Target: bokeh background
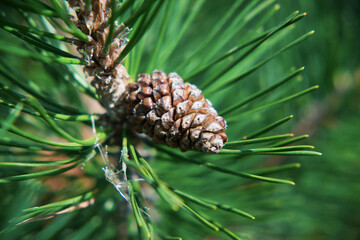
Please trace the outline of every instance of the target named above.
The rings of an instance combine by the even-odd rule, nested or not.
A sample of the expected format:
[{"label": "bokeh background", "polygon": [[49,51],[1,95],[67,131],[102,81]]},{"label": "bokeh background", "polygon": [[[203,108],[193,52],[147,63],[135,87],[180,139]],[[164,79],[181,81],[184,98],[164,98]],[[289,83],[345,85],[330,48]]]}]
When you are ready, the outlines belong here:
[{"label": "bokeh background", "polygon": [[[256,199],[242,195],[238,203],[251,202],[255,203],[244,207],[250,210],[257,216],[257,220],[251,222],[226,215],[220,215],[227,224],[243,233],[242,237],[254,239],[276,239],[313,240],[344,239],[353,240],[360,239],[360,65],[360,2],[356,0],[339,1],[335,0],[281,0],[276,1],[281,9],[263,26],[274,26],[295,10],[309,14],[294,27],[292,34],[298,36],[313,29],[316,33],[304,42],[281,55],[266,65],[260,73],[249,76],[249,80],[255,82],[274,81],[280,78],[277,74],[286,72],[289,68],[307,67],[299,79],[307,87],[316,84],[320,86],[318,90],[288,105],[276,108],[273,113],[279,117],[294,114],[294,119],[288,128],[297,135],[304,134],[312,135],[306,143],[316,146],[318,151],[323,152],[323,157],[299,157],[287,158],[273,157],[265,161],[275,163],[301,163],[302,167],[285,174],[297,183],[295,187],[274,185],[270,187],[251,189],[251,185],[238,185],[242,188],[250,187],[249,193],[253,192]],[[160,176],[178,186],[186,188],[190,183],[212,198],[226,198],[226,194],[220,197],[215,187],[222,188],[221,177],[214,179],[205,179],[214,176],[198,172],[198,178],[186,178],[187,166],[179,166],[179,176],[167,174],[169,168],[174,166],[155,162],[154,166],[159,172]],[[194,24],[192,31],[188,32],[187,42],[181,42],[191,53],[192,45],[201,44],[201,37],[206,35],[206,27],[214,23],[234,1],[209,1]],[[193,238],[200,229],[198,225],[194,225],[190,222],[180,225],[173,223],[183,223],[184,215],[175,215],[164,208],[162,217],[172,221],[163,221],[160,227],[175,233],[181,232],[185,239],[203,239],[203,233],[197,238]],[[20,61],[8,56],[16,68],[22,69],[34,80],[40,74],[39,65]],[[164,62],[162,70],[169,71],[177,71],[180,63],[173,59],[168,64]],[[149,41],[145,47],[144,62],[151,58],[154,42]],[[23,190],[24,186],[14,184],[0,190],[5,194],[16,189]],[[109,224],[103,232],[110,232],[108,236],[112,236],[112,230],[117,228],[116,219],[112,219],[113,226]],[[145,64],[139,66],[139,72],[148,72],[154,68]],[[252,91],[257,85],[249,85],[241,91]],[[180,45],[176,54],[187,56]],[[271,122],[271,116],[265,115],[263,122]],[[56,91],[56,75],[53,82],[49,83]],[[6,207],[11,198],[7,198],[7,202],[1,202],[1,207]],[[156,36],[149,36],[148,40],[156,41]],[[233,89],[228,92],[233,95],[238,89]],[[210,185],[211,180],[217,181],[217,185]],[[229,179],[224,179],[223,186],[228,184]],[[186,74],[186,67],[179,74]],[[209,235],[206,239],[218,239]],[[1,32],[1,37],[9,37]],[[229,204],[232,195],[228,194]],[[179,183],[180,176],[185,178]],[[77,94],[69,90],[68,94]],[[248,120],[250,129],[252,120]],[[109,190],[109,196],[115,195]],[[83,214],[82,218],[90,217]]]},{"label": "bokeh background", "polygon": [[305,118],[299,121],[296,127],[296,131],[307,132],[311,134],[311,143],[317,146],[323,154],[322,158],[301,159],[302,167],[296,174],[296,187],[293,193],[294,197],[291,201],[293,205],[290,211],[293,216],[284,225],[284,235],[289,234],[289,239],[360,239],[360,144],[359,140],[360,132],[360,1],[311,1],[280,1],[281,6],[286,9],[304,11],[309,14],[304,20],[305,24],[299,24],[299,28],[313,28],[317,33],[294,52],[294,58],[303,62],[307,69],[303,75],[321,86],[311,97],[311,101],[306,106],[303,113]]}]

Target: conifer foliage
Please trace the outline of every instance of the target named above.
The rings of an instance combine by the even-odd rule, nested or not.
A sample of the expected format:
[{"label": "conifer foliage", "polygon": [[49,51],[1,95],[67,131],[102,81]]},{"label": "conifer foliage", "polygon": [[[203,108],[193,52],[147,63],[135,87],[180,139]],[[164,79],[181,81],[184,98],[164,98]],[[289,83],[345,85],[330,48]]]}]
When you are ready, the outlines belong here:
[{"label": "conifer foliage", "polygon": [[[289,41],[291,27],[306,15],[295,12],[277,25],[266,25],[280,7],[273,1],[230,1],[222,14],[210,28],[210,32],[194,48],[191,29],[198,24],[196,20],[212,1],[116,0],[16,0],[0,1],[1,50],[4,57],[0,62],[0,103],[5,115],[0,118],[0,184],[5,185],[2,218],[6,220],[0,234],[5,239],[50,239],[182,239],[203,239],[207,235],[240,239],[243,232],[240,216],[252,221],[255,216],[240,209],[245,206],[261,216],[262,206],[249,199],[265,192],[272,183],[294,185],[291,180],[266,176],[299,167],[299,163],[268,166],[259,164],[263,156],[320,155],[313,146],[294,144],[308,136],[295,136],[291,133],[278,133],[279,127],[290,120],[293,115],[279,119],[273,111],[274,107],[309,93],[318,87],[314,86],[289,94],[288,84],[303,71],[303,67],[292,71],[282,78],[270,79],[265,85],[256,83],[244,84],[241,80],[246,80],[279,55],[312,35],[313,31]],[[96,100],[106,109],[104,114],[89,114],[83,103]],[[17,69],[22,61],[32,64],[37,71]],[[83,139],[86,131],[92,133],[89,138]],[[182,48],[181,42],[191,44]]]}]

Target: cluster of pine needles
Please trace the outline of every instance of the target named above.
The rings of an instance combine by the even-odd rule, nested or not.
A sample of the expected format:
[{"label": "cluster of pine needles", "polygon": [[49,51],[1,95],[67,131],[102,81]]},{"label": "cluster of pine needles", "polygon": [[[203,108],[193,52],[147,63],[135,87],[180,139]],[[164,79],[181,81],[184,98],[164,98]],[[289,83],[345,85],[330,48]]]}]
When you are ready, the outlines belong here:
[{"label": "cluster of pine needles", "polygon": [[[274,17],[280,7],[273,1],[235,1],[212,23],[206,36],[193,37],[197,19],[208,4],[206,0],[190,1],[137,0],[111,1],[112,14],[107,24],[113,29],[120,23],[130,29],[129,40],[119,57],[133,81],[140,72],[150,72],[155,69],[179,73],[186,82],[196,84],[213,103],[220,115],[227,119],[229,140],[217,155],[193,151],[184,153],[176,149],[154,143],[146,137],[134,133],[129,125],[124,123],[120,144],[112,145],[114,131],[103,123],[103,114],[89,114],[85,104],[99,100],[95,90],[82,74],[82,66],[87,64],[86,59],[76,53],[72,44],[89,39],[74,24],[67,1],[58,0],[25,0],[17,1],[5,0],[0,3],[0,25],[1,29],[0,51],[4,57],[0,61],[0,109],[3,113],[0,119],[0,182],[6,191],[15,193],[3,201],[9,206],[14,199],[22,198],[22,204],[17,204],[17,211],[4,210],[1,214],[4,220],[0,235],[11,237],[30,237],[42,239],[57,235],[59,239],[121,238],[160,239],[182,239],[168,235],[182,235],[202,239],[206,235],[226,235],[232,239],[242,239],[242,227],[226,220],[229,213],[252,220],[258,217],[249,211],[258,205],[251,196],[256,196],[267,183],[294,185],[294,181],[270,176],[301,167],[299,163],[276,164],[269,166],[260,163],[266,158],[277,156],[283,159],[292,156],[320,156],[313,146],[296,144],[309,136],[281,132],[284,124],[292,119],[293,115],[278,117],[271,112],[289,102],[313,91],[317,85],[293,92],[291,86],[302,84],[298,77],[305,67],[294,69],[281,78],[279,72],[264,82],[246,82],[278,56],[311,36],[313,31],[292,38],[291,28],[307,14],[295,12],[276,25],[268,27],[266,23]],[[86,9],[98,1],[84,1]],[[177,222],[187,222],[184,228],[177,227]],[[33,70],[20,65],[29,64],[38,70]],[[205,228],[196,234],[199,224]],[[168,226],[173,220],[173,227]]]}]

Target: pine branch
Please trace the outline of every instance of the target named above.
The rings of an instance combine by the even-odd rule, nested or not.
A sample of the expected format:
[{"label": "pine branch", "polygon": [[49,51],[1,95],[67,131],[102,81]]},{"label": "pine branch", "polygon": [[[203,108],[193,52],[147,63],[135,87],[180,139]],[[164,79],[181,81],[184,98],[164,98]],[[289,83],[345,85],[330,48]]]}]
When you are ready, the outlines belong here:
[{"label": "pine branch", "polygon": [[[0,121],[0,184],[24,192],[28,181],[44,188],[31,197],[27,206],[18,204],[24,213],[14,215],[4,208],[6,219],[13,219],[3,233],[13,233],[18,228],[33,222],[35,227],[16,232],[19,239],[26,235],[41,239],[57,235],[63,239],[116,238],[116,231],[124,232],[131,238],[152,239],[181,239],[165,236],[168,232],[166,214],[171,211],[172,226],[186,238],[198,237],[191,233],[195,227],[201,238],[210,233],[223,235],[231,239],[241,239],[240,227],[230,222],[233,216],[254,220],[263,211],[267,211],[282,194],[262,197],[275,188],[270,183],[295,185],[287,173],[300,167],[300,163],[266,164],[270,156],[320,156],[312,145],[291,145],[309,136],[296,136],[287,130],[279,134],[280,126],[292,119],[292,115],[271,123],[271,119],[283,114],[278,106],[289,102],[315,90],[318,86],[298,90],[289,95],[289,90],[304,68],[293,70],[284,77],[278,79],[278,59],[312,35],[313,30],[290,41],[291,29],[307,15],[296,11],[279,23],[274,23],[279,7],[273,0],[244,2],[237,1],[219,13],[220,17],[211,21],[214,25],[205,24],[212,1],[175,1],[151,0],[147,1],[73,0],[63,1],[51,0],[46,4],[42,1],[5,1],[0,3],[5,8],[1,10],[0,24],[5,38],[0,41],[0,50],[7,59],[0,60],[0,102],[4,115]],[[80,101],[80,94],[88,95],[105,107],[105,114],[88,114]],[[47,181],[64,181],[66,190],[53,189]],[[159,221],[154,221],[149,206],[159,212]],[[260,71],[266,75],[266,84],[257,75]],[[6,189],[6,194],[15,199],[15,191]],[[119,215],[126,216],[126,223],[120,224]],[[135,76],[142,70],[153,71],[151,75],[146,73]],[[42,225],[38,222],[53,219],[51,223]],[[174,71],[183,72],[185,81]],[[67,213],[79,211],[75,218]],[[169,74],[156,69],[171,69]],[[252,77],[259,81],[245,82]],[[81,67],[88,77],[81,75]],[[249,118],[256,112],[257,118]],[[198,84],[199,88],[186,81]],[[65,227],[71,230],[59,231]],[[250,210],[251,214],[240,209]],[[270,72],[264,66],[272,68]]]}]

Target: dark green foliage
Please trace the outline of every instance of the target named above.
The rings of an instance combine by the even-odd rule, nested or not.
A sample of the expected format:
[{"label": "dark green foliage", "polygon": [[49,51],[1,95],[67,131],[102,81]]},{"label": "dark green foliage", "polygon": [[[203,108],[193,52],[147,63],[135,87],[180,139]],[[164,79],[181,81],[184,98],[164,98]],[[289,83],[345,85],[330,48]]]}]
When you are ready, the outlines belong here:
[{"label": "dark green foliage", "polygon": [[[313,146],[298,142],[307,138],[303,131],[296,129],[291,131],[289,122],[296,113],[294,123],[301,128],[301,118],[308,120],[311,114],[305,114],[299,109],[309,107],[311,98],[303,96],[318,88],[313,79],[328,86],[319,63],[315,69],[307,56],[318,52],[319,41],[303,41],[313,34],[311,23],[303,24],[305,14],[281,9],[274,0],[260,1],[126,1],[120,6],[113,4],[115,15],[108,22],[112,29],[117,21],[133,28],[129,36],[130,41],[120,56],[133,81],[138,73],[157,69],[179,73],[185,80],[198,85],[228,122],[229,142],[220,154],[211,155],[195,152],[183,152],[156,144],[133,134],[129,125],[120,137],[122,146],[110,146],[113,130],[105,126],[100,114],[89,114],[86,107],[98,100],[95,92],[75,64],[82,65],[85,61],[72,49],[66,48],[74,39],[83,40],[87,38],[68,18],[65,1],[23,1],[2,1],[0,11],[1,42],[0,83],[0,141],[0,193],[4,196],[0,202],[1,238],[8,239],[165,239],[203,239],[207,238],[256,239],[312,239],[341,238],[341,232],[326,226],[349,227],[350,233],[342,235],[355,240],[357,222],[339,224],[328,220],[342,212],[339,203],[344,202],[355,208],[359,201],[354,194],[337,193],[341,187],[337,184],[347,185],[356,175],[352,149],[343,143],[349,141],[357,121],[351,120],[340,128],[350,132],[343,141],[335,130],[330,136],[332,144],[327,144],[326,130],[315,143],[325,152],[328,147],[336,157],[337,147],[341,147],[348,160],[338,173],[338,158],[330,158],[325,168]],[[329,196],[334,200],[324,205],[324,209],[337,208],[330,215],[323,214],[321,219],[313,220],[305,206],[316,210]],[[343,78],[336,78],[333,88],[325,87],[319,95],[327,95],[329,89],[342,89]],[[333,113],[346,114],[346,106],[355,98],[347,97]],[[312,6],[298,6],[300,10],[314,11],[312,18],[323,13]],[[304,78],[300,77],[303,60],[311,65]],[[319,62],[328,61],[329,69],[335,65],[324,55],[315,55]],[[318,201],[309,202],[309,192],[316,192]],[[334,181],[337,173],[350,177]],[[329,189],[321,186],[325,179],[331,183]],[[306,167],[298,172],[300,159]],[[353,40],[353,36],[346,31],[348,40]],[[300,154],[299,161],[289,160]],[[295,177],[300,187],[293,187]],[[343,218],[352,219],[345,211]],[[349,89],[344,92],[335,92],[344,96]],[[320,37],[328,36],[320,31]],[[358,61],[351,66],[358,67]]]}]

